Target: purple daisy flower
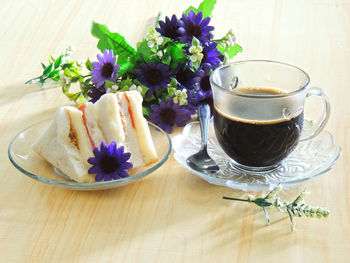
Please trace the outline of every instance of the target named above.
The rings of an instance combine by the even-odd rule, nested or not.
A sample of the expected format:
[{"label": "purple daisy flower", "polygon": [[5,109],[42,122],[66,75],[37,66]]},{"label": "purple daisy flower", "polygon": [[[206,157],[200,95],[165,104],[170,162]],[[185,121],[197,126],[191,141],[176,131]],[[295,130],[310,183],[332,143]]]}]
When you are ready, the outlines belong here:
[{"label": "purple daisy flower", "polygon": [[163,21],[159,21],[159,28],[156,28],[156,31],[160,33],[161,35],[169,38],[173,40],[176,40],[180,36],[178,32],[177,31],[179,26],[178,25],[178,20],[176,16],[177,15],[173,15],[170,21],[169,17],[166,16],[165,18],[165,22]]},{"label": "purple daisy flower", "polygon": [[206,91],[211,91],[211,87],[209,79],[211,66],[209,63],[205,63],[201,65],[201,66],[197,71],[198,77],[199,75],[199,80],[196,85],[195,88],[197,91],[208,92]]},{"label": "purple daisy flower", "polygon": [[99,100],[99,99],[102,95],[106,94],[106,89],[105,85],[103,85],[99,87],[95,87],[91,88],[89,92],[87,94],[89,98],[90,96],[90,102],[94,103]]},{"label": "purple daisy flower", "polygon": [[214,30],[214,27],[208,25],[210,21],[210,17],[203,18],[203,14],[204,13],[200,12],[196,15],[192,9],[188,15],[183,14],[181,19],[178,21],[179,27],[177,31],[180,35],[179,41],[182,43],[186,43],[191,45],[193,36],[195,37],[203,44],[207,44],[213,36],[210,31]]},{"label": "purple daisy flower", "polygon": [[97,56],[98,62],[92,62],[92,66],[95,68],[91,70],[91,75],[94,77],[90,80],[98,87],[103,85],[106,80],[113,82],[117,81],[116,80],[118,75],[117,74],[120,67],[116,62],[116,58],[113,54],[113,50],[104,50],[103,54],[98,54]]},{"label": "purple daisy flower", "polygon": [[127,152],[124,154],[124,147],[122,146],[118,148],[116,142],[112,141],[108,146],[103,142],[101,143],[100,148],[96,147],[92,150],[95,156],[88,159],[88,163],[93,165],[88,171],[89,174],[96,174],[95,179],[96,182],[103,181],[101,180],[108,181],[128,177],[129,175],[126,170],[133,167],[132,163],[126,161],[130,158],[131,154]]},{"label": "purple daisy flower", "polygon": [[217,43],[215,42],[214,42],[204,45],[202,53],[203,53],[203,57],[201,63],[203,63],[201,64],[208,63],[212,66],[210,67],[217,67],[221,62],[222,54],[217,48]]},{"label": "purple daisy flower", "polygon": [[191,115],[189,111],[184,107],[174,103],[172,97],[167,101],[161,101],[158,106],[155,104],[151,106],[152,111],[153,111],[150,115],[150,121],[154,123],[167,132],[170,133],[172,132],[172,126],[175,124],[180,127],[185,125],[189,121],[191,120]]},{"label": "purple daisy flower", "polygon": [[186,66],[184,63],[177,68],[175,75],[176,81],[177,79],[178,84],[181,89],[185,88],[188,89],[193,89],[194,84],[198,82],[200,80],[199,76],[187,67]]},{"label": "purple daisy flower", "polygon": [[154,90],[160,90],[161,88],[165,88],[165,90],[170,82],[170,76],[174,75],[173,74],[170,70],[169,66],[161,63],[157,64],[155,64],[152,62],[147,64],[143,63],[139,69],[135,69],[135,72],[137,76],[139,81],[146,86],[149,90],[148,90],[146,95],[152,95],[154,92]]}]

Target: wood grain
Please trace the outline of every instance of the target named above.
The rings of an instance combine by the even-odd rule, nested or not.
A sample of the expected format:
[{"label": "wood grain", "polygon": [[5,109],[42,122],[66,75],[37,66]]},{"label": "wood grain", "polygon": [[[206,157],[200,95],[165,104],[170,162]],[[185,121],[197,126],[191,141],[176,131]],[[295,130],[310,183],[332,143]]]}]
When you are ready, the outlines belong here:
[{"label": "wood grain", "polygon": [[[296,65],[308,72],[314,85],[325,89],[331,98],[332,112],[327,128],[334,136],[334,142],[342,147],[343,153],[333,169],[317,179],[283,194],[290,199],[305,187],[313,193],[307,200],[309,204],[330,207],[332,214],[328,219],[297,219],[297,231],[290,233],[288,217],[271,211],[272,224],[266,227],[263,213],[258,209],[247,204],[229,202],[221,199],[223,195],[242,197],[247,193],[210,185],[188,172],[178,164],[173,157],[159,170],[138,182],[118,189],[94,192],[73,191],[55,188],[34,181],[26,177],[13,167],[7,157],[7,147],[11,139],[21,130],[33,123],[51,117],[59,106],[69,104],[59,89],[42,90],[22,84],[27,80],[39,74],[41,70],[40,61],[45,61],[49,54],[56,55],[71,43],[76,47],[75,58],[95,58],[98,51],[96,47],[97,41],[89,32],[91,21],[107,24],[111,30],[122,33],[133,45],[143,37],[148,26],[153,25],[159,10],[165,15],[179,14],[189,6],[189,1],[152,0],[146,1],[127,0],[109,1],[47,1],[1,0],[0,8],[0,146],[0,262],[282,262],[350,262],[350,226],[350,174],[349,167],[350,113],[349,106],[350,86],[350,2],[339,0],[315,0],[217,1],[211,24],[216,27],[215,35],[219,37],[232,27],[244,51],[235,60],[262,59],[276,60]],[[317,108],[317,101],[306,106],[312,111]],[[191,4],[195,6],[201,1],[193,0]]]}]

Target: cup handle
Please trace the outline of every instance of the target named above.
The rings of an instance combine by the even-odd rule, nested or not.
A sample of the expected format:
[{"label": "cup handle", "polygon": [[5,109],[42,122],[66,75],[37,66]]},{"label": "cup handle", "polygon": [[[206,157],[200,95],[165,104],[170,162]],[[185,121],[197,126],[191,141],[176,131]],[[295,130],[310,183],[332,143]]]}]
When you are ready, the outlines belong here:
[{"label": "cup handle", "polygon": [[307,97],[313,96],[317,96],[321,97],[323,105],[323,111],[321,116],[313,126],[309,129],[303,129],[303,131],[299,140],[303,141],[311,139],[319,134],[323,129],[327,123],[328,120],[330,115],[330,107],[329,98],[324,90],[321,89],[316,87],[309,88],[306,98]]}]

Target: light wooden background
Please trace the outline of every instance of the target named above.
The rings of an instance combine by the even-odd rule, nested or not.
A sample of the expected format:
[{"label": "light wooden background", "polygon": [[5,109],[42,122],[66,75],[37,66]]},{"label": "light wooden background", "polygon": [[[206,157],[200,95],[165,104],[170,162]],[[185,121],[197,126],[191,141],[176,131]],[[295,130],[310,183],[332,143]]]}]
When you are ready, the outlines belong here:
[{"label": "light wooden background", "polygon": [[[179,14],[191,4],[198,7],[199,0],[186,1],[154,0],[143,1],[131,0],[97,1],[39,0],[0,0],[0,247],[0,262],[350,262],[350,182],[349,165],[350,109],[350,2],[338,0],[264,0],[222,0],[217,3],[211,24],[216,27],[215,35],[219,37],[232,27],[245,51],[235,59],[268,59],[281,61],[299,66],[308,72],[314,85],[324,88],[331,98],[332,114],[326,129],[333,133],[335,142],[343,148],[342,156],[330,172],[294,190],[284,193],[284,197],[291,200],[304,186],[313,194],[307,198],[308,204],[329,207],[332,213],[328,219],[297,219],[297,231],[291,233],[287,217],[271,211],[272,225],[265,226],[264,215],[260,210],[251,205],[221,200],[222,195],[244,197],[246,193],[210,185],[191,174],[177,164],[173,157],[158,171],[138,182],[118,189],[94,192],[79,192],[50,187],[27,178],[13,167],[7,157],[8,144],[15,134],[29,125],[52,116],[58,107],[69,103],[57,88],[44,91],[24,85],[25,81],[41,73],[40,61],[45,61],[49,54],[56,55],[71,43],[76,47],[75,58],[90,57],[93,61],[97,53],[96,41],[89,32],[91,20],[107,24],[111,30],[123,34],[133,45],[144,36],[148,25],[153,25],[158,11],[166,15]],[[311,103],[311,110],[317,109],[317,105]]]}]

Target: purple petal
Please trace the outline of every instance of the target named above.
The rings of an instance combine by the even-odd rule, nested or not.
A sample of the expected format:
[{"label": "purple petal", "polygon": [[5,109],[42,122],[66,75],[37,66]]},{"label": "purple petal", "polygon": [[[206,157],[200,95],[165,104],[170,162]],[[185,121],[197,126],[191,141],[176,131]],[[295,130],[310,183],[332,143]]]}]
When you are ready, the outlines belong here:
[{"label": "purple petal", "polygon": [[90,168],[89,167],[88,173],[91,174],[95,174],[99,173],[100,170],[98,166],[94,166]]},{"label": "purple petal", "polygon": [[129,158],[130,160],[131,154],[130,152],[125,152],[127,153],[123,153],[120,159],[121,159],[121,163],[122,161],[123,163],[127,161]]},{"label": "purple petal", "polygon": [[103,177],[103,175],[101,174],[97,174],[95,177],[95,181],[98,182],[102,181]]},{"label": "purple petal", "polygon": [[127,170],[132,168],[133,166],[133,164],[129,162],[126,162],[124,163],[119,167],[123,170]]},{"label": "purple petal", "polygon": [[122,170],[118,173],[121,178],[125,178],[130,176],[129,175],[126,171]]},{"label": "purple petal", "polygon": [[97,57],[98,61],[102,64],[104,64],[104,59],[102,55],[98,54]]},{"label": "purple petal", "polygon": [[205,18],[198,24],[202,27],[207,26],[209,24],[210,20],[210,18],[208,17]]},{"label": "purple petal", "polygon": [[115,152],[117,146],[115,141],[113,141],[109,144],[108,148],[108,152],[109,156],[113,156],[113,155]]},{"label": "purple petal", "polygon": [[110,174],[104,174],[104,181],[108,181],[112,180],[112,178]]},{"label": "purple petal", "polygon": [[196,15],[195,19],[195,23],[198,24],[200,23],[203,17],[203,13],[201,12],[200,12]]}]

